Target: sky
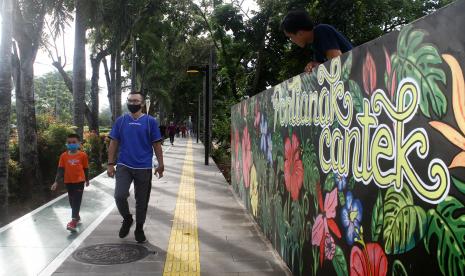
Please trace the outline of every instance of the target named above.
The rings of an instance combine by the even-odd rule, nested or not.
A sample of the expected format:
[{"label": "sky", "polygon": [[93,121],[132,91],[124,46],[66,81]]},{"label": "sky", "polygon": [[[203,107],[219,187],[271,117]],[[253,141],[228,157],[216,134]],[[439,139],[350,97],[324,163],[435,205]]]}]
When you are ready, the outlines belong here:
[{"label": "sky", "polygon": [[[66,63],[65,70],[72,70],[74,41],[74,24],[72,21],[64,32],[64,46],[62,42],[62,37],[57,39],[58,48],[62,57],[66,56]],[[49,72],[58,72],[52,65],[52,60],[44,49],[40,49],[37,56],[34,66],[34,70],[35,76],[39,76]],[[99,83],[100,91],[99,96],[100,110],[107,108],[109,106],[107,98],[107,87],[105,78],[103,64],[100,67],[100,74]],[[243,3],[244,10],[248,11],[256,10],[259,8],[254,0],[244,0]],[[90,80],[92,71],[89,58],[86,58],[86,78]],[[89,57],[90,50],[88,46],[86,46],[86,56]],[[122,101],[125,101],[126,98],[123,94]],[[0,29],[0,39],[1,37],[1,27]],[[1,23],[1,16],[0,21]]]}]

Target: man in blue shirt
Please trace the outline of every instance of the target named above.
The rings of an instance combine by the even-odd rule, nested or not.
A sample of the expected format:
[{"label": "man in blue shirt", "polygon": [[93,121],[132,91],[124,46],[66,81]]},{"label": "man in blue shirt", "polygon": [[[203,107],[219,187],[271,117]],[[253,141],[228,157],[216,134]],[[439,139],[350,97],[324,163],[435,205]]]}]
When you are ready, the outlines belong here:
[{"label": "man in blue shirt", "polygon": [[[116,176],[115,195],[115,201],[118,209],[123,218],[123,222],[119,234],[120,238],[126,237],[133,223],[133,219],[130,213],[127,199],[129,195],[130,184],[134,181],[134,185],[136,204],[136,228],[134,232],[135,238],[137,242],[145,242],[146,238],[143,229],[151,190],[152,170],[152,159],[154,150],[158,161],[158,166],[155,171],[155,175],[158,175],[160,179],[163,175],[164,169],[163,157],[161,145],[162,137],[159,130],[158,122],[151,116],[142,113],[142,107],[146,101],[144,95],[139,92],[133,92],[128,95],[127,102],[127,107],[131,114],[125,114],[119,117],[115,122],[109,136],[111,140],[108,152],[108,159],[107,174],[111,177]],[[116,172],[114,166],[117,165]]]},{"label": "man in blue shirt", "polygon": [[331,25],[323,24],[314,25],[309,15],[306,11],[291,11],[286,16],[281,24],[281,26],[286,36],[294,43],[300,47],[304,48],[311,44],[314,54],[314,60],[307,64],[305,68],[305,72],[312,72],[313,68],[324,62],[333,58],[339,56],[353,48],[351,44],[347,38],[339,32]]}]

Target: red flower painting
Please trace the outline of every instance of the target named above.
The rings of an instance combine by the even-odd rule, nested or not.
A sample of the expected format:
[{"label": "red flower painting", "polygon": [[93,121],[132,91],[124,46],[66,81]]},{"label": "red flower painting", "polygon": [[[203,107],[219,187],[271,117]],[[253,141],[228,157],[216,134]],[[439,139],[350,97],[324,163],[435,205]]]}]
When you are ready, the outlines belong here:
[{"label": "red flower painting", "polygon": [[248,188],[250,184],[250,169],[252,164],[252,160],[251,143],[248,129],[249,128],[245,127],[243,132],[242,143],[242,162],[244,185]]},{"label": "red flower painting", "polygon": [[300,154],[300,143],[296,135],[294,133],[292,136],[292,141],[288,136],[285,140],[285,146],[284,144],[285,152],[284,175],[285,179],[285,183],[287,191],[290,192],[292,200],[298,200],[300,190],[302,186],[303,182],[304,174],[304,170],[303,165]]},{"label": "red flower painting", "polygon": [[364,64],[363,65],[363,86],[366,93],[366,94],[370,95],[376,88],[376,81],[377,83],[376,76],[376,65],[372,56],[368,51],[367,53]]},{"label": "red flower painting", "polygon": [[382,248],[379,244],[375,243],[368,243],[363,250],[357,246],[353,246],[350,256],[350,276],[384,276],[387,274],[388,266],[388,261],[386,256]]},{"label": "red flower painting", "polygon": [[255,108],[254,107],[255,118],[254,122],[254,126],[258,131],[258,129],[260,125],[260,123],[261,113],[260,113],[258,101],[256,101]]},{"label": "red flower painting", "polygon": [[341,238],[341,233],[334,219],[336,216],[336,208],[338,203],[337,194],[337,187],[330,192],[326,194],[324,202],[323,201],[320,186],[318,182],[317,186],[318,202],[320,213],[316,218],[312,230],[312,245],[320,246],[320,264],[322,264],[324,259],[332,260],[334,253],[335,248],[333,239],[330,234],[330,230],[336,237]]}]

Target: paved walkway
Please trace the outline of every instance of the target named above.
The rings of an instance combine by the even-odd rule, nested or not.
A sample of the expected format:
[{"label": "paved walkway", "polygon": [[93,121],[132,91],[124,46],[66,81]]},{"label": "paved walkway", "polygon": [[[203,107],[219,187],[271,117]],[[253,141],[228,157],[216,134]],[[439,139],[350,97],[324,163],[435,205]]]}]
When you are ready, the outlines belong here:
[{"label": "paved walkway", "polygon": [[[52,227],[59,230],[62,236],[43,232],[36,234],[35,240],[41,240],[55,250],[48,253],[50,257],[35,269],[24,269],[32,259],[22,257],[16,266],[13,257],[7,257],[14,249],[5,247],[0,231],[0,272],[5,266],[17,269],[5,275],[55,275],[59,276],[72,275],[241,275],[290,275],[289,270],[284,266],[271,246],[263,238],[255,224],[241,205],[237,202],[225,180],[211,159],[210,166],[203,165],[203,146],[187,139],[177,139],[174,147],[165,147],[165,176],[161,179],[154,179],[145,229],[148,242],[143,244],[150,252],[149,256],[132,263],[112,265],[95,265],[79,262],[71,255],[74,251],[91,245],[111,243],[135,244],[132,227],[130,234],[124,239],[118,238],[118,231],[121,224],[121,219],[113,203],[108,203],[107,199],[112,191],[95,193],[95,197],[101,197],[105,199],[95,213],[82,213],[83,225],[78,234],[73,236],[63,229],[68,214],[64,211],[66,203],[60,202],[60,222]],[[115,180],[102,175],[95,179],[94,189],[108,189]],[[39,252],[31,252],[27,255],[33,259],[46,257],[40,256],[45,252],[42,248]],[[93,190],[88,190],[84,199],[84,204],[94,204],[90,199]],[[56,243],[63,246],[52,247]],[[59,207],[46,207],[54,210]],[[133,200],[129,206],[134,207]],[[17,225],[8,230],[13,230]]]}]

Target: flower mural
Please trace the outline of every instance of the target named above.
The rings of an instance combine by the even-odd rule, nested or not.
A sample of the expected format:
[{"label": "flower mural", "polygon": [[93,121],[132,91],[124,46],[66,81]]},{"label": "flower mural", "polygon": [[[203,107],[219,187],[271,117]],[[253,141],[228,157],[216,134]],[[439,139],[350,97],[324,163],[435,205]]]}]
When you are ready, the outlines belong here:
[{"label": "flower mural", "polygon": [[258,187],[257,174],[256,170],[255,165],[252,165],[251,171],[250,174],[250,201],[253,215],[256,217],[257,216],[258,206]]},{"label": "flower mural", "polygon": [[260,148],[262,151],[262,152],[266,153],[267,147],[267,140],[266,138],[268,130],[268,125],[266,120],[262,115],[260,125]]},{"label": "flower mural", "polygon": [[346,203],[341,212],[341,217],[342,223],[346,231],[346,239],[349,245],[353,245],[355,238],[359,238],[358,233],[360,230],[362,219],[362,214],[363,210],[362,205],[359,199],[354,199],[352,194],[349,190],[346,195]]},{"label": "flower mural", "polygon": [[335,173],[334,175],[335,179],[335,181],[337,185],[339,191],[343,191],[347,185],[347,177],[343,176],[339,174]]},{"label": "flower mural", "polygon": [[[232,115],[234,143],[233,166],[238,175],[232,179],[234,187],[281,256],[295,275],[392,275],[424,274],[433,275],[465,275],[465,214],[463,169],[465,165],[465,84],[461,65],[465,62],[464,57],[444,54],[428,38],[428,31],[407,27],[391,37],[397,37],[397,49],[394,41],[374,47],[365,47],[321,65],[315,74],[297,76],[246,101],[236,106]],[[449,185],[441,202],[426,201],[418,187],[432,190],[445,183]],[[341,115],[349,114],[348,107],[353,107],[353,116],[349,126],[342,124]],[[399,168],[406,173],[402,187],[398,182]],[[330,98],[339,91],[346,93],[340,98]],[[401,93],[406,83],[411,84],[405,94]],[[332,115],[333,100],[337,102],[338,107]],[[395,179],[389,183],[376,182],[382,179]],[[416,257],[429,262],[414,261]],[[408,140],[416,136],[422,140]],[[330,110],[327,117],[325,104]]]},{"label": "flower mural", "polygon": [[268,129],[268,124],[266,119],[263,115],[261,118],[260,127],[260,147],[261,151],[265,154],[266,158],[269,163],[272,163],[272,139],[271,134]]},{"label": "flower mural", "polygon": [[449,166],[448,168],[465,167],[465,84],[463,74],[460,65],[454,57],[449,55],[443,55],[444,60],[448,63],[451,69],[453,78],[452,83],[452,101],[455,120],[459,128],[462,133],[456,130],[448,124],[438,121],[431,121],[429,124],[443,135],[452,143],[461,149],[461,152],[456,155]]},{"label": "flower mural", "polygon": [[257,130],[259,127],[261,118],[261,114],[259,108],[259,103],[260,102],[256,101],[254,109],[255,118],[254,122],[254,126]]},{"label": "flower mural", "polygon": [[363,65],[363,86],[366,94],[371,94],[376,88],[376,65],[372,56],[368,51],[365,58],[365,62]]},{"label": "flower mural", "polygon": [[291,139],[287,137],[284,144],[285,150],[285,154],[284,173],[286,189],[289,191],[293,200],[298,200],[299,192],[301,188],[303,183],[304,171],[303,164],[300,155],[300,142],[295,133],[293,133]]},{"label": "flower mural", "polygon": [[335,189],[326,195],[324,202],[323,201],[321,191],[318,183],[317,187],[318,199],[318,203],[320,214],[316,218],[312,230],[312,239],[311,237],[312,245],[320,246],[320,264],[323,264],[323,257],[331,261],[334,253],[328,252],[328,250],[332,250],[332,246],[325,246],[328,242],[330,244],[335,242],[332,238],[328,241],[325,241],[328,239],[327,235],[331,235],[329,229],[336,237],[341,238],[341,234],[339,229],[334,219],[336,216],[336,208],[338,203],[337,198],[337,189]]},{"label": "flower mural", "polygon": [[266,153],[265,152],[266,156],[268,162],[271,163],[273,162],[272,155],[272,151],[273,147],[272,142],[272,138],[271,133],[268,133],[266,137],[267,146]]},{"label": "flower mural", "polygon": [[248,189],[250,182],[250,168],[252,164],[252,159],[251,144],[249,132],[247,127],[245,127],[243,132],[242,143],[242,167],[244,184]]},{"label": "flower mural", "polygon": [[357,246],[352,247],[350,255],[350,275],[359,276],[386,276],[388,269],[388,261],[386,256],[382,248],[379,244],[375,243],[368,243],[362,250]]},{"label": "flower mural", "polygon": [[241,176],[240,170],[240,166],[241,162],[239,154],[241,150],[240,144],[240,140],[239,133],[236,129],[234,132],[234,165],[234,172],[236,179],[237,182],[240,182]]}]

